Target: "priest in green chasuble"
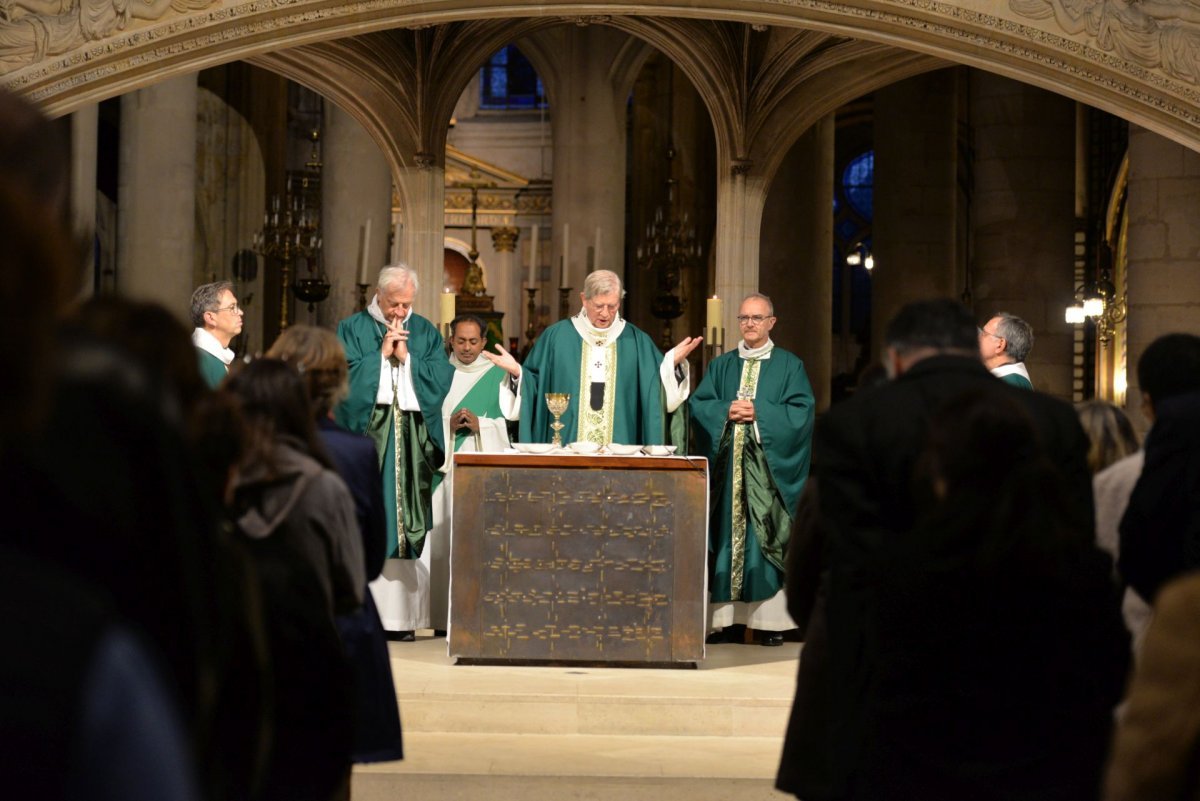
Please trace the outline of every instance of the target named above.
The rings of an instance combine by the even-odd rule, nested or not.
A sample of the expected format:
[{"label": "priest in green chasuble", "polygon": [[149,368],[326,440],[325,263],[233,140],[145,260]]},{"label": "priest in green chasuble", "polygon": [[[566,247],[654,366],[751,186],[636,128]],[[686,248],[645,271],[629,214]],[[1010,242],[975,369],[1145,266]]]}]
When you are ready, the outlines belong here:
[{"label": "priest in green chasuble", "polygon": [[449,576],[449,541],[453,491],[453,454],[465,452],[502,452],[510,447],[507,422],[501,410],[501,398],[507,396],[512,407],[512,392],[508,385],[508,374],[481,357],[486,341],[486,324],[475,315],[461,315],[451,322],[451,354],[449,360],[454,369],[452,384],[442,406],[442,428],[444,441],[451,445],[435,482],[433,497],[433,525],[426,540],[426,548],[430,553],[430,625],[436,630],[447,629]]},{"label": "priest in green chasuble", "polygon": [[672,416],[687,398],[691,387],[687,356],[701,343],[701,337],[687,337],[663,356],[649,335],[622,319],[619,312],[624,293],[619,276],[609,270],[597,270],[587,275],[581,295],[582,309],[577,316],[557,322],[542,332],[524,363],[520,365],[499,345],[497,355],[484,352],[485,357],[518,379],[516,406],[504,410],[511,417],[520,417],[519,438],[522,442],[551,442],[553,417],[545,406],[545,393],[569,393],[569,407],[561,416],[563,442],[585,441],[603,445],[611,442],[627,444],[682,444],[683,426],[671,430]]},{"label": "priest in green chasuble", "polygon": [[710,629],[746,626],[759,631],[759,642],[770,645],[782,644],[781,632],[796,627],[787,612],[783,590],[785,556],[793,517],[808,473],[814,414],[814,394],[800,358],[774,344],[769,335],[776,321],[770,299],[756,292],[743,299],[737,318],[742,337],[737,348],[713,360],[690,403],[699,449],[710,461],[710,521],[709,554],[713,578],[710,585]]},{"label": "priest in green chasuble", "polygon": [[412,306],[419,285],[416,272],[402,264],[381,269],[376,293],[366,310],[341,321],[336,332],[346,351],[349,367],[350,394],[335,410],[335,420],[346,429],[372,437],[377,447],[388,527],[387,558],[382,575],[370,585],[386,630],[400,632],[401,640],[410,640],[415,629],[429,627],[429,555],[425,547],[426,534],[433,522],[432,499],[434,477],[444,460],[445,446],[441,415],[442,405],[451,384],[453,369],[447,359],[441,334],[433,324],[413,311]]}]

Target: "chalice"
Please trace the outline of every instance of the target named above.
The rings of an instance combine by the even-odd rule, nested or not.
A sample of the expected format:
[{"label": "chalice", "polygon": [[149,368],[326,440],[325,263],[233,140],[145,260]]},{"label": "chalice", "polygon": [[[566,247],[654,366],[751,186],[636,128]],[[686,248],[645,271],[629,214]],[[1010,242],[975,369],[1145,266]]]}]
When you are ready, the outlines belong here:
[{"label": "chalice", "polygon": [[554,420],[551,426],[554,432],[552,445],[557,448],[562,447],[561,432],[564,426],[559,419],[561,415],[567,410],[571,396],[569,393],[546,393],[545,398],[548,410],[553,414]]}]

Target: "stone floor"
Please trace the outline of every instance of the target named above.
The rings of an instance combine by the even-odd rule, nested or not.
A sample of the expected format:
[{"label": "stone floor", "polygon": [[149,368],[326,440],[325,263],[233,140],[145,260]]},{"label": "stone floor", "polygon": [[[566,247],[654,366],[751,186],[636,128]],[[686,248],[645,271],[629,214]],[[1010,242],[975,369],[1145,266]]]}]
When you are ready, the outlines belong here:
[{"label": "stone floor", "polygon": [[788,798],[772,788],[794,689],[798,643],[772,648],[750,645],[709,645],[707,657],[696,670],[571,667],[509,667],[457,666],[446,654],[446,644],[426,634],[414,643],[390,643],[404,732],[405,761],[357,767],[352,784],[354,801],[434,799],[517,799],[524,801],[615,799],[685,799],[699,801],[736,798],[740,801]]}]

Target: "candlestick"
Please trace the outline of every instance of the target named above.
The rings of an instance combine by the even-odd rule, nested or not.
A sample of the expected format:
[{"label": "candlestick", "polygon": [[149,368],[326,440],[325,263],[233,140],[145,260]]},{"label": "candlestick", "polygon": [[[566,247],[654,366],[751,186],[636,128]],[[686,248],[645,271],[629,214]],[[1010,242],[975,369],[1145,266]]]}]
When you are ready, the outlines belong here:
[{"label": "candlestick", "polygon": [[560,266],[560,287],[566,287],[565,272],[569,263],[569,223],[564,223],[563,228],[563,245],[562,258]]},{"label": "candlestick", "polygon": [[530,255],[528,285],[533,286],[537,284],[538,258],[539,230],[539,225],[534,224],[531,231],[530,246],[531,250]]},{"label": "candlestick", "polygon": [[360,258],[358,276],[358,282],[365,284],[369,283],[369,244],[371,224],[371,218],[368,217],[364,225],[361,229]]},{"label": "candlestick", "polygon": [[594,254],[593,264],[595,269],[603,269],[603,265],[601,261],[601,227],[597,226],[595,235]]},{"label": "candlestick", "polygon": [[527,324],[525,332],[527,343],[526,353],[531,348],[537,333],[536,322],[536,308],[535,297],[538,290],[536,287],[530,287],[525,290],[528,296],[527,309]]}]

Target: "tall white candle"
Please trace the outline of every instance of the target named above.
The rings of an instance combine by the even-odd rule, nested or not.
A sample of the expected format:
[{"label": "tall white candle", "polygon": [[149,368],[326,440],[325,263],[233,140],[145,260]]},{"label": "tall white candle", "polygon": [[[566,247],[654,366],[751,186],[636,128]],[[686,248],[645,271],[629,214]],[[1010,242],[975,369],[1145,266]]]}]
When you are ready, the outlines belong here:
[{"label": "tall white candle", "polygon": [[443,325],[449,325],[455,317],[455,295],[449,290],[444,290],[441,298],[440,321]]},{"label": "tall white candle", "polygon": [[563,228],[563,244],[562,259],[560,269],[560,287],[567,287],[565,274],[568,267],[569,257],[569,223],[564,223]]},{"label": "tall white candle", "polygon": [[534,224],[531,231],[529,272],[528,285],[531,287],[536,285],[539,265],[538,260],[539,226]]},{"label": "tall white candle", "polygon": [[360,255],[358,283],[363,284],[369,284],[369,249],[371,222],[371,218],[368,217],[361,231]]},{"label": "tall white candle", "polygon": [[595,234],[594,257],[593,263],[594,265],[594,269],[603,269],[603,265],[601,261],[601,228],[597,226]]}]

